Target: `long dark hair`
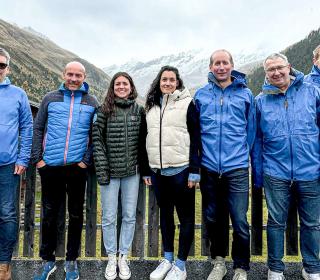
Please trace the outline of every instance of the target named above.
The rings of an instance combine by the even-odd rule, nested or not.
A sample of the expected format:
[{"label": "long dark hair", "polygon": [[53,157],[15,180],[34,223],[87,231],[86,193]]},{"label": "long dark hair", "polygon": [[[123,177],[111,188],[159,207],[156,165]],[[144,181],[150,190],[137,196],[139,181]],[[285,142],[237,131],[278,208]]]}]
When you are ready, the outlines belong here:
[{"label": "long dark hair", "polygon": [[114,101],[116,97],[114,93],[114,88],[115,80],[119,77],[125,77],[129,82],[131,87],[131,91],[128,97],[128,99],[134,100],[136,99],[138,95],[133,80],[129,74],[125,72],[117,72],[112,78],[103,103],[101,107],[102,112],[107,116],[109,117],[110,116],[115,112],[115,108]]},{"label": "long dark hair", "polygon": [[172,66],[167,65],[162,67],[156,77],[153,81],[147,94],[146,102],[145,107],[147,112],[155,105],[161,106],[160,105],[160,98],[162,95],[162,93],[160,89],[160,82],[162,74],[165,71],[171,71],[175,73],[176,74],[177,84],[177,89],[184,89],[184,85],[179,73],[178,69]]}]

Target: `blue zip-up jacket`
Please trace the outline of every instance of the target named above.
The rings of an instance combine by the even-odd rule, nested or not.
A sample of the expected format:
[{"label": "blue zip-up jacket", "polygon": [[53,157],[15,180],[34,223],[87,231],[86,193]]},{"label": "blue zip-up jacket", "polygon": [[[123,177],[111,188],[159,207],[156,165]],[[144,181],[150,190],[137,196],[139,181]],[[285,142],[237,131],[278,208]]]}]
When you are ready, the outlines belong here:
[{"label": "blue zip-up jacket", "polygon": [[[0,137],[1,141],[0,150],[0,166],[14,163],[17,165],[28,166],[30,155],[32,140],[32,117],[31,110],[26,93],[21,88],[11,85],[9,78],[6,78],[0,85]],[[19,141],[19,135],[20,137],[20,144]]]},{"label": "blue zip-up jacket", "polygon": [[320,88],[320,71],[319,67],[318,67],[315,65],[313,65],[311,72],[307,75],[305,77],[305,82],[307,82],[311,83]]},{"label": "blue zip-up jacket", "polygon": [[194,97],[196,107],[199,113],[202,145],[202,154],[201,165],[210,170],[221,174],[233,170],[240,168],[247,168],[249,165],[249,153],[254,141],[255,131],[255,120],[254,99],[251,91],[247,87],[244,74],[236,71],[232,71],[232,83],[223,90],[220,86],[212,72],[209,72],[208,78],[209,83],[205,86],[197,91]]},{"label": "blue zip-up jacket", "polygon": [[287,91],[283,93],[276,87],[270,84],[266,81],[260,94],[256,98],[257,126],[257,131],[256,138],[252,154],[252,161],[254,182],[255,186],[260,187],[263,185],[263,174],[265,174],[280,179],[288,180],[309,181],[319,178],[320,163],[319,136],[320,112],[320,93],[319,89],[312,85],[303,81],[304,77],[302,73],[292,69],[291,73],[293,78]]},{"label": "blue zip-up jacket", "polygon": [[65,88],[62,83],[58,91],[50,92],[43,97],[34,125],[34,132],[32,154],[32,162],[36,163],[43,159],[49,166],[59,166],[82,162],[90,166],[92,159],[91,133],[93,118],[98,104],[96,98],[88,93],[89,87],[85,82],[82,87],[75,91],[71,91]]}]

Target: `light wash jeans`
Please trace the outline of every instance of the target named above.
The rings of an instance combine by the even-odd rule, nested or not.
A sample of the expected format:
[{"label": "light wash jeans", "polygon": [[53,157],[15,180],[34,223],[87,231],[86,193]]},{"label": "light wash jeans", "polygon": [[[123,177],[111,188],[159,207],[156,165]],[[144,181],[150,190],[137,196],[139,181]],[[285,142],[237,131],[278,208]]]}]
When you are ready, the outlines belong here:
[{"label": "light wash jeans", "polygon": [[121,190],[122,218],[121,231],[120,230],[119,253],[122,254],[127,255],[133,239],[134,235],[136,219],[136,210],[139,188],[139,182],[140,178],[139,174],[122,178],[111,178],[110,184],[101,186],[102,218],[103,241],[107,254],[117,254],[117,229],[116,231],[117,221],[118,199],[119,190]]}]

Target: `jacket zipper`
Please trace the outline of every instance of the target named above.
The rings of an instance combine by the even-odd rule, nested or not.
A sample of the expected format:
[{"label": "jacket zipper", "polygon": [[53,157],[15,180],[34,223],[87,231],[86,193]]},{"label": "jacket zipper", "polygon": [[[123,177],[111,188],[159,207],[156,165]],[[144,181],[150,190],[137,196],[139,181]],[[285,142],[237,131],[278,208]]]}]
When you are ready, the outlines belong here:
[{"label": "jacket zipper", "polygon": [[64,156],[64,165],[66,165],[67,161],[67,156],[69,144],[70,137],[71,131],[72,119],[73,115],[74,99],[74,92],[72,92],[71,95],[70,107],[69,112],[68,126],[67,130],[67,134],[65,147]]},{"label": "jacket zipper", "polygon": [[166,102],[166,103],[162,112],[161,107],[160,108],[160,135],[159,144],[160,160],[160,166],[161,170],[163,168],[162,165],[162,121],[164,113],[165,110],[168,103],[169,95]]},{"label": "jacket zipper", "polygon": [[219,146],[219,178],[223,177],[222,176],[222,170],[221,157],[222,141],[222,123],[223,115],[222,117],[223,113],[223,89],[221,94],[220,101],[220,129]]},{"label": "jacket zipper", "polygon": [[128,162],[129,158],[128,151],[128,136],[127,121],[127,112],[124,113],[125,127],[125,131],[126,147],[126,160],[127,170],[128,168]]},{"label": "jacket zipper", "polygon": [[293,182],[293,160],[292,143],[291,134],[290,123],[288,117],[288,104],[289,106],[287,96],[285,96],[284,106],[285,106],[286,113],[286,117],[288,129],[289,137],[290,151],[291,167],[291,186]]}]

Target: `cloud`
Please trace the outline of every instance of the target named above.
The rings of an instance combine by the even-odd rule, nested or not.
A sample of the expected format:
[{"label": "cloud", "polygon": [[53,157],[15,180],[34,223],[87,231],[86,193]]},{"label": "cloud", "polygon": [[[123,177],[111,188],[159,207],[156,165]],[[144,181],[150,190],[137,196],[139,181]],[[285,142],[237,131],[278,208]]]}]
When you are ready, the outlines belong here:
[{"label": "cloud", "polygon": [[144,61],[160,56],[192,49],[205,48],[211,49],[220,48],[227,48],[234,52],[241,50],[253,51],[262,46],[267,49],[280,50],[290,44],[305,37],[311,30],[319,28],[319,10],[318,0],[312,0],[306,1],[302,4],[296,0],[275,1],[239,0],[224,1],[208,0],[160,0],[156,1],[140,0],[122,0],[116,1],[96,0],[92,1],[82,0],[75,1],[5,0],[1,5],[7,9],[0,9],[0,17],[5,20],[16,23],[20,26],[29,26],[47,36],[59,45],[100,66],[105,66],[115,63],[120,64],[132,59]]}]

